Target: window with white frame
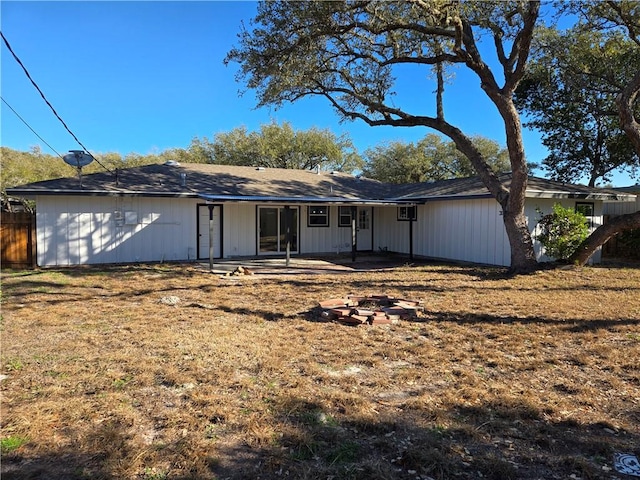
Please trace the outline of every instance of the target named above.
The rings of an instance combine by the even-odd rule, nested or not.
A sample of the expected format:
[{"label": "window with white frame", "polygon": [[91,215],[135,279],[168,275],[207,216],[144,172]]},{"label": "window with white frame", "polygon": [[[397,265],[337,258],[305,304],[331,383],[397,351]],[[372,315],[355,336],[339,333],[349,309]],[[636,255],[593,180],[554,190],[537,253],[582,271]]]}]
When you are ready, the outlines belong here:
[{"label": "window with white frame", "polygon": [[342,227],[350,227],[351,225],[352,218],[351,211],[351,207],[347,206],[340,206],[339,209],[339,226]]},{"label": "window with white frame", "polygon": [[594,207],[594,203],[590,202],[576,202],[575,207],[575,212],[580,213],[586,217],[589,228],[593,227]]},{"label": "window with white frame", "polygon": [[329,206],[323,205],[321,206],[312,206],[308,207],[308,223],[307,221],[309,227],[329,227]]},{"label": "window with white frame", "polygon": [[414,221],[417,219],[416,212],[416,206],[398,206],[397,219],[399,221]]}]

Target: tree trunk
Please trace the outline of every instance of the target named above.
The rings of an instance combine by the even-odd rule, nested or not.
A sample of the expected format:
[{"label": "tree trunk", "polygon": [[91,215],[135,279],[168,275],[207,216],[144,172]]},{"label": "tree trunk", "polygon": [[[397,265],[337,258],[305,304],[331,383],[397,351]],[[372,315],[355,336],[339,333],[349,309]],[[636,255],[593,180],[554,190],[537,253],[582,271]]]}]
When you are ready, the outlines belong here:
[{"label": "tree trunk", "polygon": [[623,231],[636,228],[640,228],[640,211],[634,213],[622,215],[612,218],[610,222],[599,227],[586,239],[582,243],[573,255],[569,258],[569,262],[579,265],[585,265],[594,252],[605,243],[613,236]]},{"label": "tree trunk", "polygon": [[510,273],[527,273],[536,269],[538,264],[536,259],[531,235],[524,212],[524,207],[527,182],[527,174],[521,137],[517,128],[518,120],[516,111],[516,120],[513,124],[514,126],[508,135],[517,137],[512,143],[510,153],[512,157],[512,164],[520,167],[513,168],[512,181],[508,190],[487,164],[482,155],[470,139],[458,129],[445,122],[433,127],[453,140],[457,147],[470,161],[476,170],[484,184],[501,206],[505,230],[509,241],[511,254]]},{"label": "tree trunk", "polygon": [[504,120],[508,151],[511,165],[512,175],[508,198],[504,202],[500,202],[503,209],[503,219],[511,250],[511,273],[527,273],[536,269],[538,264],[533,246],[533,242],[524,213],[528,180],[528,169],[525,156],[520,118],[510,95],[504,95],[487,85],[483,85],[484,90],[494,102]]},{"label": "tree trunk", "polygon": [[635,120],[634,113],[634,105],[640,91],[640,72],[638,72],[628,85],[622,91],[617,97],[616,102],[618,107],[621,125],[634,147],[636,151],[640,156],[640,124]]},{"label": "tree trunk", "polygon": [[533,246],[533,241],[528,226],[526,216],[521,212],[510,213],[503,208],[503,220],[510,246],[511,256],[511,265],[509,271],[514,274],[523,273],[528,273],[536,269],[538,265]]}]

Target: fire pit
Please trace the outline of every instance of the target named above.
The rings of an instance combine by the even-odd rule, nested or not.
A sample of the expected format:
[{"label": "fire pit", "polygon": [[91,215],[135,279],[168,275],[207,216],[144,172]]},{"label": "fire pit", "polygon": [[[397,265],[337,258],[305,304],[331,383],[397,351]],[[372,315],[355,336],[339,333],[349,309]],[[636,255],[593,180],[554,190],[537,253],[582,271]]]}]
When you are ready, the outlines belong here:
[{"label": "fire pit", "polygon": [[416,317],[418,311],[424,311],[423,302],[392,297],[385,295],[377,295],[363,296],[349,295],[345,298],[335,298],[324,300],[319,303],[320,314],[322,318],[338,322],[347,325],[360,325],[365,324],[376,325],[397,323],[400,319],[410,319]]}]

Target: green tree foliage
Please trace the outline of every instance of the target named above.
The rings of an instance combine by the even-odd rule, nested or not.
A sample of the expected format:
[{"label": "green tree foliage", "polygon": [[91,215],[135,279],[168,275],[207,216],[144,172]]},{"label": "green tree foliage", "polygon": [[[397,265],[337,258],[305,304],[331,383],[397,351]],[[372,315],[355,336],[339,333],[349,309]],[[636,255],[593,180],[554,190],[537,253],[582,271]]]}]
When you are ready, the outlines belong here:
[{"label": "green tree foliage", "polygon": [[[414,183],[472,176],[476,174],[473,166],[467,157],[458,150],[454,142],[446,141],[436,134],[429,134],[415,144],[396,141],[369,149],[365,152],[366,164],[363,170],[364,176],[386,182],[399,184],[406,183]],[[497,172],[509,171],[510,167],[509,163],[508,152],[493,140],[478,136],[473,138],[474,142],[493,169]]]},{"label": "green tree foliage", "polygon": [[6,147],[0,147],[0,186],[4,195],[6,188],[33,182],[62,177],[67,177],[75,175],[77,171],[66,164],[58,157],[53,155],[45,154],[37,147],[28,152],[17,151]]},{"label": "green tree foliage", "polygon": [[[450,138],[470,161],[483,182],[502,207],[504,224],[510,242],[512,271],[527,271],[536,266],[533,244],[524,213],[524,204],[528,173],[523,144],[520,118],[513,102],[513,93],[523,76],[540,5],[538,1],[452,2],[445,0],[403,1],[315,1],[299,2],[277,1],[261,2],[251,28],[240,33],[238,46],[227,53],[226,62],[239,62],[240,68],[238,78],[256,92],[259,106],[278,105],[311,96],[324,97],[343,119],[359,119],[371,126],[427,126]],[[470,137],[444,118],[445,69],[454,64],[464,66],[476,76],[481,86],[480,95],[487,95],[504,122],[512,176],[509,185],[503,184]],[[402,75],[411,75],[412,79],[435,77],[435,114],[415,110],[413,99],[402,101],[395,96],[396,80]],[[484,35],[490,37],[499,66],[496,73],[490,68],[491,61],[483,57],[477,41]]]},{"label": "green tree foliage", "polygon": [[[636,55],[640,45],[640,3],[635,0],[603,1],[585,0],[581,2],[571,2],[566,7],[570,12],[579,15],[579,24],[585,31],[594,30],[606,32],[620,32],[636,45]],[[637,61],[630,66],[635,67],[635,73],[623,84],[618,86],[616,98],[616,105],[621,126],[634,146],[636,154],[640,156],[640,117],[639,113],[640,95],[640,72]],[[634,213],[617,216],[599,227],[583,242],[569,260],[578,264],[585,264],[594,252],[612,237],[626,231],[640,228],[640,211]]]},{"label": "green tree foliage", "polygon": [[540,242],[544,246],[546,255],[555,259],[565,261],[577,250],[580,245],[588,236],[589,231],[586,217],[582,214],[570,208],[565,208],[561,205],[556,203],[553,207],[553,212],[542,217],[537,225],[540,231],[537,237]]},{"label": "green tree foliage", "polygon": [[337,136],[329,130],[314,128],[304,131],[296,131],[288,122],[281,125],[274,123],[262,125],[258,132],[250,132],[244,127],[239,127],[228,132],[216,134],[212,142],[207,139],[194,139],[189,149],[190,154],[199,159],[206,159],[207,163],[231,165],[258,166],[274,168],[311,169],[318,168],[325,170],[351,172],[362,167],[364,163],[347,135]]},{"label": "green tree foliage", "polygon": [[640,48],[619,31],[602,31],[578,26],[562,32],[552,29],[540,29],[537,36],[534,61],[516,92],[516,104],[530,115],[531,120],[525,125],[541,130],[543,143],[551,153],[541,164],[553,179],[568,182],[576,182],[586,175],[590,186],[611,180],[610,173],[618,169],[625,169],[631,173],[637,173],[640,162],[640,157],[621,127],[616,104],[616,96],[636,73],[640,64]]},{"label": "green tree foliage", "polygon": [[[64,162],[58,155],[44,154],[38,146],[27,152],[18,151],[5,147],[0,147],[0,187],[4,197],[7,188],[29,183],[59,178],[71,177],[77,175],[77,170]],[[87,174],[105,171],[105,168],[111,170],[164,162],[171,159],[188,160],[188,153],[180,149],[173,149],[157,154],[141,155],[132,152],[124,157],[117,153],[93,154],[96,160],[82,169],[83,174]]]}]

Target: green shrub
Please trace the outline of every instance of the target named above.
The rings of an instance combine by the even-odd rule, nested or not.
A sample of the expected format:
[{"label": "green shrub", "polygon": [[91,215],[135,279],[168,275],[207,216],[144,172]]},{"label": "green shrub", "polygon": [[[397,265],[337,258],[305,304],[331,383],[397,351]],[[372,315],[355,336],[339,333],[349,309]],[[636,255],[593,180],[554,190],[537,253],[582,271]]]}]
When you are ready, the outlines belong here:
[{"label": "green shrub", "polygon": [[545,248],[545,254],[558,260],[567,260],[589,234],[587,220],[585,216],[571,208],[565,208],[561,205],[556,203],[553,207],[553,213],[542,216],[538,224],[540,231],[537,238]]}]

